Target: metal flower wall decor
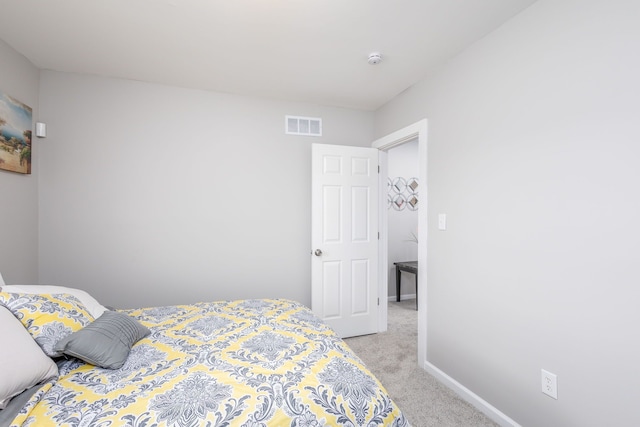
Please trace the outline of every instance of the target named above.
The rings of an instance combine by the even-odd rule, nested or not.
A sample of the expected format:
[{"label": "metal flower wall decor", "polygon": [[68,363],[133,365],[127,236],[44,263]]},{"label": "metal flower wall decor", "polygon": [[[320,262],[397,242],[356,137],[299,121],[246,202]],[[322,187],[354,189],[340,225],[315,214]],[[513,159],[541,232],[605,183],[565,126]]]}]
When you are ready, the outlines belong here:
[{"label": "metal flower wall decor", "polygon": [[401,177],[394,178],[388,178],[388,208],[392,208],[398,211],[402,211],[406,208],[409,210],[414,211],[418,210],[418,191],[419,183],[418,178],[413,177],[408,179]]}]

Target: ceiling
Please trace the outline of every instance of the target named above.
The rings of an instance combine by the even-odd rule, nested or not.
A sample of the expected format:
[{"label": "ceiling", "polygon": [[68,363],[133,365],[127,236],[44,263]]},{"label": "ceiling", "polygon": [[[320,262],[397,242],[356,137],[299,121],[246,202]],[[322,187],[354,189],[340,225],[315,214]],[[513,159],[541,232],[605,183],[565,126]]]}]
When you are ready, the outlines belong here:
[{"label": "ceiling", "polygon": [[[530,0],[54,0],[1,0],[0,38],[26,57],[38,68],[130,79],[183,87],[367,110],[375,110],[535,1]],[[368,65],[367,58],[372,51],[379,51],[384,59],[377,65]]]}]

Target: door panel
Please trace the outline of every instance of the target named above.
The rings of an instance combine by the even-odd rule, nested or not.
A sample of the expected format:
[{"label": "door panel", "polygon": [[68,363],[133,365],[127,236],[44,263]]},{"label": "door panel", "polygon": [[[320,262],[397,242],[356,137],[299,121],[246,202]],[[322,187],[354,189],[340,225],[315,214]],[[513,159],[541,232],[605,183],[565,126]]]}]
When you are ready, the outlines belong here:
[{"label": "door panel", "polygon": [[378,150],[370,148],[312,144],[312,310],[324,320],[342,337],[361,335],[377,332],[378,301]]},{"label": "door panel", "polygon": [[[341,279],[342,275],[341,270],[341,262],[337,261],[331,261],[323,263],[323,291],[324,313],[326,319],[333,318],[340,318],[340,313],[341,300],[340,298],[342,287]],[[338,296],[338,298],[332,297],[334,296]]]},{"label": "door panel", "polygon": [[323,233],[324,237],[323,242],[328,243],[340,243],[342,240],[341,232],[343,228],[341,223],[342,219],[340,213],[342,210],[342,188],[338,186],[323,186],[323,206],[322,210],[323,226]]},{"label": "door panel", "polygon": [[369,236],[370,226],[369,213],[370,205],[369,188],[365,187],[354,187],[352,190],[352,222],[351,226],[352,230],[352,242],[370,242],[370,234]]},{"label": "door panel", "polygon": [[[370,284],[368,275],[369,269],[369,265],[368,260],[354,260],[352,263],[352,296],[353,294],[352,303],[352,315],[358,315],[367,314],[369,307],[367,303],[369,299],[368,297]],[[364,298],[358,298],[358,296],[363,296],[367,296]]]}]

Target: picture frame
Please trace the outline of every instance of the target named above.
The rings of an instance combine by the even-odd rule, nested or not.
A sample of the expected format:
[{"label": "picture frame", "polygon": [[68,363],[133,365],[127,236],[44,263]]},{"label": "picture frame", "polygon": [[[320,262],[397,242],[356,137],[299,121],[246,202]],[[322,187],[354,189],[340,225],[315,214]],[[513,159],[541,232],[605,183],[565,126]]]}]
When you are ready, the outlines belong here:
[{"label": "picture frame", "polygon": [[0,90],[0,170],[4,170],[24,174],[31,174],[32,134],[32,108],[20,101]]}]

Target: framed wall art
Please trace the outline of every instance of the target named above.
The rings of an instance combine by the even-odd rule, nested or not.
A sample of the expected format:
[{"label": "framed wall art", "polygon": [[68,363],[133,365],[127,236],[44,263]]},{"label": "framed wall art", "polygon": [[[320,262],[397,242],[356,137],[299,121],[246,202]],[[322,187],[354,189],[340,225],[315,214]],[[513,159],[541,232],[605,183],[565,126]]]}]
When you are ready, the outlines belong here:
[{"label": "framed wall art", "polygon": [[0,90],[0,169],[25,174],[31,174],[32,123],[32,108],[5,93]]}]

